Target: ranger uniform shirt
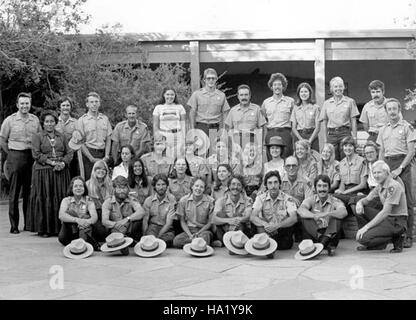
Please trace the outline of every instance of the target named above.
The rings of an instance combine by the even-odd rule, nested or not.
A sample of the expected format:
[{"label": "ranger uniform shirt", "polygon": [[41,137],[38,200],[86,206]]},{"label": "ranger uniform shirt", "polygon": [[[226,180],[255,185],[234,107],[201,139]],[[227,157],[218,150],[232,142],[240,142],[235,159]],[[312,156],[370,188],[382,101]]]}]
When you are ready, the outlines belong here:
[{"label": "ranger uniform shirt", "polygon": [[292,112],[291,119],[292,122],[296,121],[297,126],[296,127],[297,130],[310,129],[314,129],[319,123],[320,107],[315,104],[308,104],[304,106],[302,104],[298,106],[295,105]]},{"label": "ranger uniform shirt", "polygon": [[361,181],[361,177],[367,175],[367,167],[364,158],[358,155],[359,154],[354,154],[350,162],[348,161],[346,157],[341,160],[339,168],[340,168],[340,177],[342,182],[346,185],[353,184],[358,185]]},{"label": "ranger uniform shirt", "polygon": [[253,210],[260,210],[260,218],[268,223],[276,224],[281,222],[288,218],[291,214],[296,214],[297,206],[295,201],[292,197],[285,193],[279,191],[279,194],[274,201],[271,197],[269,191],[268,191],[257,196],[255,201],[253,205]]},{"label": "ranger uniform shirt", "polygon": [[149,224],[155,224],[163,227],[166,223],[167,214],[171,213],[176,212],[176,201],[174,196],[167,192],[164,198],[160,202],[156,193],[146,199],[144,203],[143,208],[145,212],[145,215],[149,217]]},{"label": "ranger uniform shirt", "polygon": [[221,91],[217,89],[212,92],[205,88],[201,88],[193,93],[187,103],[192,109],[196,111],[196,122],[211,124],[221,123],[220,122],[222,115],[230,109],[230,107],[227,101],[225,94]]},{"label": "ranger uniform shirt", "polygon": [[416,141],[416,136],[415,131],[412,125],[405,120],[400,120],[394,125],[388,123],[380,129],[379,134],[377,138],[377,143],[384,148],[384,155],[385,157],[397,155],[407,155],[408,151],[408,146],[406,145],[410,142]]},{"label": "ranger uniform shirt", "polygon": [[101,113],[100,112],[96,118],[88,113],[86,113],[77,120],[76,125],[76,129],[80,131],[81,135],[85,137],[85,145],[89,148],[102,150],[105,149],[107,139],[110,139],[112,132],[112,128],[110,123],[108,117]]},{"label": "ranger uniform shirt", "polygon": [[177,216],[184,218],[188,226],[192,227],[196,227],[200,228],[201,226],[205,225],[211,221],[212,215],[214,208],[214,199],[207,195],[203,194],[201,201],[196,202],[192,194],[188,194],[181,198],[178,204]]},{"label": "ranger uniform shirt", "polygon": [[292,112],[294,105],[294,99],[290,97],[284,95],[278,100],[273,96],[264,100],[263,105],[262,103],[261,109],[263,113],[267,119],[267,123],[266,128],[291,128],[291,118]]},{"label": "ranger uniform shirt", "polygon": [[281,191],[290,196],[293,197],[298,207],[301,204],[304,199],[309,197],[313,195],[313,193],[312,184],[306,181],[306,180],[299,176],[298,177],[294,183],[290,182],[290,181],[286,173],[282,178],[282,183],[280,187]]},{"label": "ranger uniform shirt", "polygon": [[119,143],[119,148],[124,145],[131,145],[136,153],[139,151],[141,146],[151,142],[150,133],[146,124],[142,122],[137,120],[135,125],[133,127],[129,127],[128,119],[117,124],[114,129],[112,135],[111,139],[114,141]]},{"label": "ranger uniform shirt", "polygon": [[243,107],[239,104],[233,107],[230,111],[224,123],[229,126],[231,130],[232,129],[240,131],[248,131],[260,128],[267,123],[263,115],[260,110],[260,108],[257,104],[250,103],[248,107]]},{"label": "ranger uniform shirt", "polygon": [[6,140],[9,149],[14,150],[24,150],[31,149],[32,145],[32,138],[34,134],[41,132],[41,128],[39,120],[36,116],[32,114],[28,114],[28,117],[26,119],[22,118],[20,112],[16,112],[5,119],[1,125],[0,136]]},{"label": "ranger uniform shirt", "polygon": [[344,126],[351,127],[351,118],[359,116],[359,112],[355,100],[347,96],[343,96],[338,102],[336,102],[334,96],[325,101],[322,108],[319,119],[320,121],[327,120],[327,128],[336,128]]},{"label": "ranger uniform shirt", "polygon": [[362,110],[361,115],[359,119],[360,122],[368,124],[369,128],[368,132],[378,133],[380,128],[388,123],[388,116],[383,104],[379,105],[372,100],[365,104]]}]

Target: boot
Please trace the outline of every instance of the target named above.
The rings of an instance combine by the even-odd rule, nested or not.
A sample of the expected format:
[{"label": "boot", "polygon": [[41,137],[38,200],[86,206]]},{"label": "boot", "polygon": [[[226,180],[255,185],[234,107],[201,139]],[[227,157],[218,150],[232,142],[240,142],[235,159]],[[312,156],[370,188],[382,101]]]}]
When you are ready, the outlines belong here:
[{"label": "boot", "polygon": [[402,252],[404,244],[406,238],[406,234],[404,233],[402,233],[402,234],[394,238],[393,239],[393,249],[390,250],[391,253],[398,253]]}]

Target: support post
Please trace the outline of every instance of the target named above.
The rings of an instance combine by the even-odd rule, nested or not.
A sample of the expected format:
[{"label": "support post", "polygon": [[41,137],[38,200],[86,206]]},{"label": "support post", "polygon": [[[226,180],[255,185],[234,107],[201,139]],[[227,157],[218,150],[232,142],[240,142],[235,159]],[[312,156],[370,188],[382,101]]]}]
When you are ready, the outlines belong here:
[{"label": "support post", "polygon": [[200,69],[199,48],[199,41],[190,41],[190,58],[191,80],[191,85],[192,91],[197,91],[200,87]]},{"label": "support post", "polygon": [[[323,104],[325,100],[325,39],[315,39],[315,58],[314,67],[315,83],[315,87],[316,103],[322,108]],[[321,125],[321,129],[319,133],[320,149],[322,148],[322,144],[323,138],[322,122]]]}]

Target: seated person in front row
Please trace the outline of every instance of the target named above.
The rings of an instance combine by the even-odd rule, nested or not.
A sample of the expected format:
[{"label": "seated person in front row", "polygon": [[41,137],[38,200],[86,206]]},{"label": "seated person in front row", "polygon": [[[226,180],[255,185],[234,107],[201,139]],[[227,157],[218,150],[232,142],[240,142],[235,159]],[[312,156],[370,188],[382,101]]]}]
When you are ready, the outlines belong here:
[{"label": "seated person in front row", "polygon": [[92,237],[93,226],[97,221],[97,214],[94,203],[87,195],[88,193],[87,187],[83,178],[79,176],[72,178],[69,186],[68,197],[64,198],[61,203],[59,213],[59,218],[62,223],[58,238],[59,242],[66,246],[73,240],[81,238],[90,243],[93,247],[95,251],[99,251],[100,246],[96,240]]},{"label": "seated person in front row", "polygon": [[342,219],[347,216],[347,211],[342,201],[329,194],[331,183],[330,178],[326,175],[318,175],[314,182],[316,194],[305,199],[298,210],[301,221],[308,238],[312,238],[316,242],[320,242],[328,252],[328,256],[333,256],[339,241],[339,235],[341,227]]},{"label": "seated person in front row", "polygon": [[252,233],[250,221],[250,217],[252,209],[252,199],[245,194],[244,185],[244,178],[239,175],[231,177],[228,183],[228,188],[229,190],[224,197],[217,200],[215,204],[212,221],[215,226],[214,230],[215,230],[218,241],[219,239],[223,244],[223,235],[227,232],[241,230],[249,237],[251,237]]},{"label": "seated person in front row", "polygon": [[141,236],[141,225],[140,223],[143,218],[145,213],[140,203],[129,196],[129,187],[127,178],[118,175],[113,181],[114,194],[111,198],[107,198],[102,205],[102,223],[106,228],[110,229],[110,233],[118,232],[132,238],[136,241],[139,241]]},{"label": "seated person in front row", "polygon": [[176,216],[176,205],[177,203],[174,196],[168,192],[167,192],[169,184],[167,176],[163,174],[156,174],[152,180],[152,185],[155,191],[153,195],[148,197],[145,201],[143,207],[145,211],[145,215],[143,219],[143,228],[145,235],[152,235],[165,241],[168,247],[172,247],[173,241],[175,234],[173,228],[173,221]]},{"label": "seated person in front row", "polygon": [[176,236],[173,241],[173,246],[177,248],[182,249],[185,244],[191,243],[192,239],[199,237],[203,238],[209,246],[213,238],[213,234],[211,231],[211,220],[214,207],[214,200],[211,196],[204,194],[206,187],[206,183],[204,179],[200,178],[196,178],[191,186],[191,192],[180,199],[178,206],[177,212],[183,232]]},{"label": "seated person in front row", "polygon": [[[404,241],[406,236],[405,232],[407,228],[407,220],[408,212],[403,182],[394,180],[390,174],[390,168],[384,161],[380,160],[374,163],[372,167],[374,178],[378,184],[370,193],[367,197],[358,201],[356,207],[356,216],[359,228],[356,237],[357,241],[362,245],[356,249],[360,251],[369,250],[384,250],[389,242],[393,242],[394,248],[389,252],[398,253],[402,251]],[[367,205],[378,195],[383,206],[382,210],[378,212],[378,210]]]},{"label": "seated person in front row", "polygon": [[257,196],[257,197],[253,205],[253,211],[251,217],[251,221],[257,228],[257,233],[261,233],[265,232],[278,243],[278,250],[284,250],[291,249],[293,242],[293,227],[297,220],[296,213],[297,206],[293,198],[279,190],[281,179],[278,171],[269,171],[265,176],[264,181],[267,191]]}]

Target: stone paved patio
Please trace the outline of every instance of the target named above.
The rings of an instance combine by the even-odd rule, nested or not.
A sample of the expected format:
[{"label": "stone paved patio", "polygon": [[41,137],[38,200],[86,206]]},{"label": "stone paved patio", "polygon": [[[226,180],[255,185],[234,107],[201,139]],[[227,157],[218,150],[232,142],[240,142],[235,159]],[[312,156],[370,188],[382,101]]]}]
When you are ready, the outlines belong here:
[{"label": "stone paved patio", "polygon": [[[108,256],[102,253],[96,253],[87,259],[78,261],[65,258],[62,253],[63,246],[58,243],[57,238],[40,238],[33,233],[22,232],[18,235],[9,234],[9,225],[6,206],[0,204],[0,299],[166,299],[170,300],[203,299],[240,299],[244,300],[273,299],[416,299],[416,248],[406,249],[400,254],[391,254],[386,250],[379,252],[359,252],[355,250],[356,244],[353,240],[341,240],[336,257],[328,257],[324,254],[311,261],[298,261],[294,259],[295,249],[284,252],[278,252],[273,260],[251,257],[230,256],[224,248],[217,249],[212,257],[204,258],[192,258],[180,250],[169,249],[162,255],[156,258],[147,259],[136,256],[131,248],[130,256]],[[52,289],[51,286],[60,282],[55,282],[58,269],[63,271],[63,289]]]}]

